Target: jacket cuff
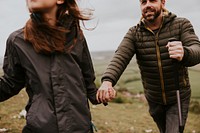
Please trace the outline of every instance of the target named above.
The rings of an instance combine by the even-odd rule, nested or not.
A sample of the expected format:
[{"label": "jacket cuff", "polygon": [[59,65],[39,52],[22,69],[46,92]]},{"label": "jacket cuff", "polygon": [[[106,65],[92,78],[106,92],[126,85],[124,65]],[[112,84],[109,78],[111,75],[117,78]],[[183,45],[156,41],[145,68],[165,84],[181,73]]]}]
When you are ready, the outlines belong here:
[{"label": "jacket cuff", "polygon": [[184,49],[184,55],[182,61],[183,62],[187,62],[188,60],[189,55],[189,51],[185,48]]},{"label": "jacket cuff", "polygon": [[116,85],[115,84],[113,80],[109,78],[105,77],[106,78],[102,78],[101,81],[101,82],[106,81],[108,81],[112,83],[112,86]]},{"label": "jacket cuff", "polygon": [[94,96],[88,96],[89,101],[94,105],[101,104],[97,101],[96,96],[97,95],[92,95]]}]

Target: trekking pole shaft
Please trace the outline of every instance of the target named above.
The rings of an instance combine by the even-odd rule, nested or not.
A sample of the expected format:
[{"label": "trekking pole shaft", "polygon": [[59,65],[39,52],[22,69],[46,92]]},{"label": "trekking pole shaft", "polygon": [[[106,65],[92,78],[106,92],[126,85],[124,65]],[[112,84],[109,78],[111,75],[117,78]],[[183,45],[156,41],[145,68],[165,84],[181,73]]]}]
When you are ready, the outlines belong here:
[{"label": "trekking pole shaft", "polygon": [[177,99],[178,109],[179,123],[180,126],[183,126],[182,119],[181,105],[180,98],[180,93],[178,89],[176,93],[177,93]]}]

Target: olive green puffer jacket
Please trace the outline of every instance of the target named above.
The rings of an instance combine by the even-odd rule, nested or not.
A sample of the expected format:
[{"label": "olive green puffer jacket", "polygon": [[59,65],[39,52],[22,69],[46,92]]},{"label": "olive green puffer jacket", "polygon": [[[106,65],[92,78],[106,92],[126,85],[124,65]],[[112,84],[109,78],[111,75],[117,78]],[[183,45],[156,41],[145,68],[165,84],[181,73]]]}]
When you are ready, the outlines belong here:
[{"label": "olive green puffer jacket", "polygon": [[152,31],[146,27],[142,21],[136,26],[130,28],[116,51],[114,56],[111,62],[102,77],[102,81],[108,80],[112,82],[114,86],[129,63],[132,58],[135,54],[140,71],[145,95],[148,101],[166,105],[167,104],[176,103],[176,90],[174,70],[174,62],[169,56],[168,50],[166,46],[170,38],[175,38],[183,43],[184,51],[184,57],[182,61],[178,63],[178,67],[177,72],[179,75],[179,84],[180,88],[181,98],[184,99],[190,98],[191,93],[189,80],[187,67],[193,66],[200,63],[200,43],[198,38],[195,34],[193,27],[189,21],[185,18],[179,18],[174,14],[168,13],[163,16],[163,21],[162,25],[156,34]]}]

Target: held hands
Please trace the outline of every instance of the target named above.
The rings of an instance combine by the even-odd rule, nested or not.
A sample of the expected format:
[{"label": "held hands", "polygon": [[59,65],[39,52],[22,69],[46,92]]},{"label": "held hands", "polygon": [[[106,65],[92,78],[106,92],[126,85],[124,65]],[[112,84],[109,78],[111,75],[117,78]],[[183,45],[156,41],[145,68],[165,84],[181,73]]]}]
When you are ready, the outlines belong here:
[{"label": "held hands", "polygon": [[182,42],[180,41],[171,41],[165,46],[167,47],[169,52],[170,58],[177,59],[175,60],[181,61],[183,58],[184,54],[184,50],[182,44]]},{"label": "held hands", "polygon": [[101,85],[97,92],[96,98],[99,103],[106,103],[114,98],[115,98],[116,94],[116,92],[112,86],[112,83],[108,81],[104,81]]}]

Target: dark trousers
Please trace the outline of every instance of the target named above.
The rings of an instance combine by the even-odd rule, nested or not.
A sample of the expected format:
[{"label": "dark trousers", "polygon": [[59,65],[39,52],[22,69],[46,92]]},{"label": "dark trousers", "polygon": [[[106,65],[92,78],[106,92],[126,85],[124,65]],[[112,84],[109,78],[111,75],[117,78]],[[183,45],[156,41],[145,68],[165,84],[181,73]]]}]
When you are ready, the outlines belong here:
[{"label": "dark trousers", "polygon": [[[177,103],[169,105],[162,105],[150,102],[149,103],[149,112],[156,124],[160,131],[160,133],[179,133],[179,120],[178,111],[178,107]],[[182,117],[184,127],[185,125],[188,114],[189,105],[190,99],[182,101],[181,100],[182,113]]]}]

